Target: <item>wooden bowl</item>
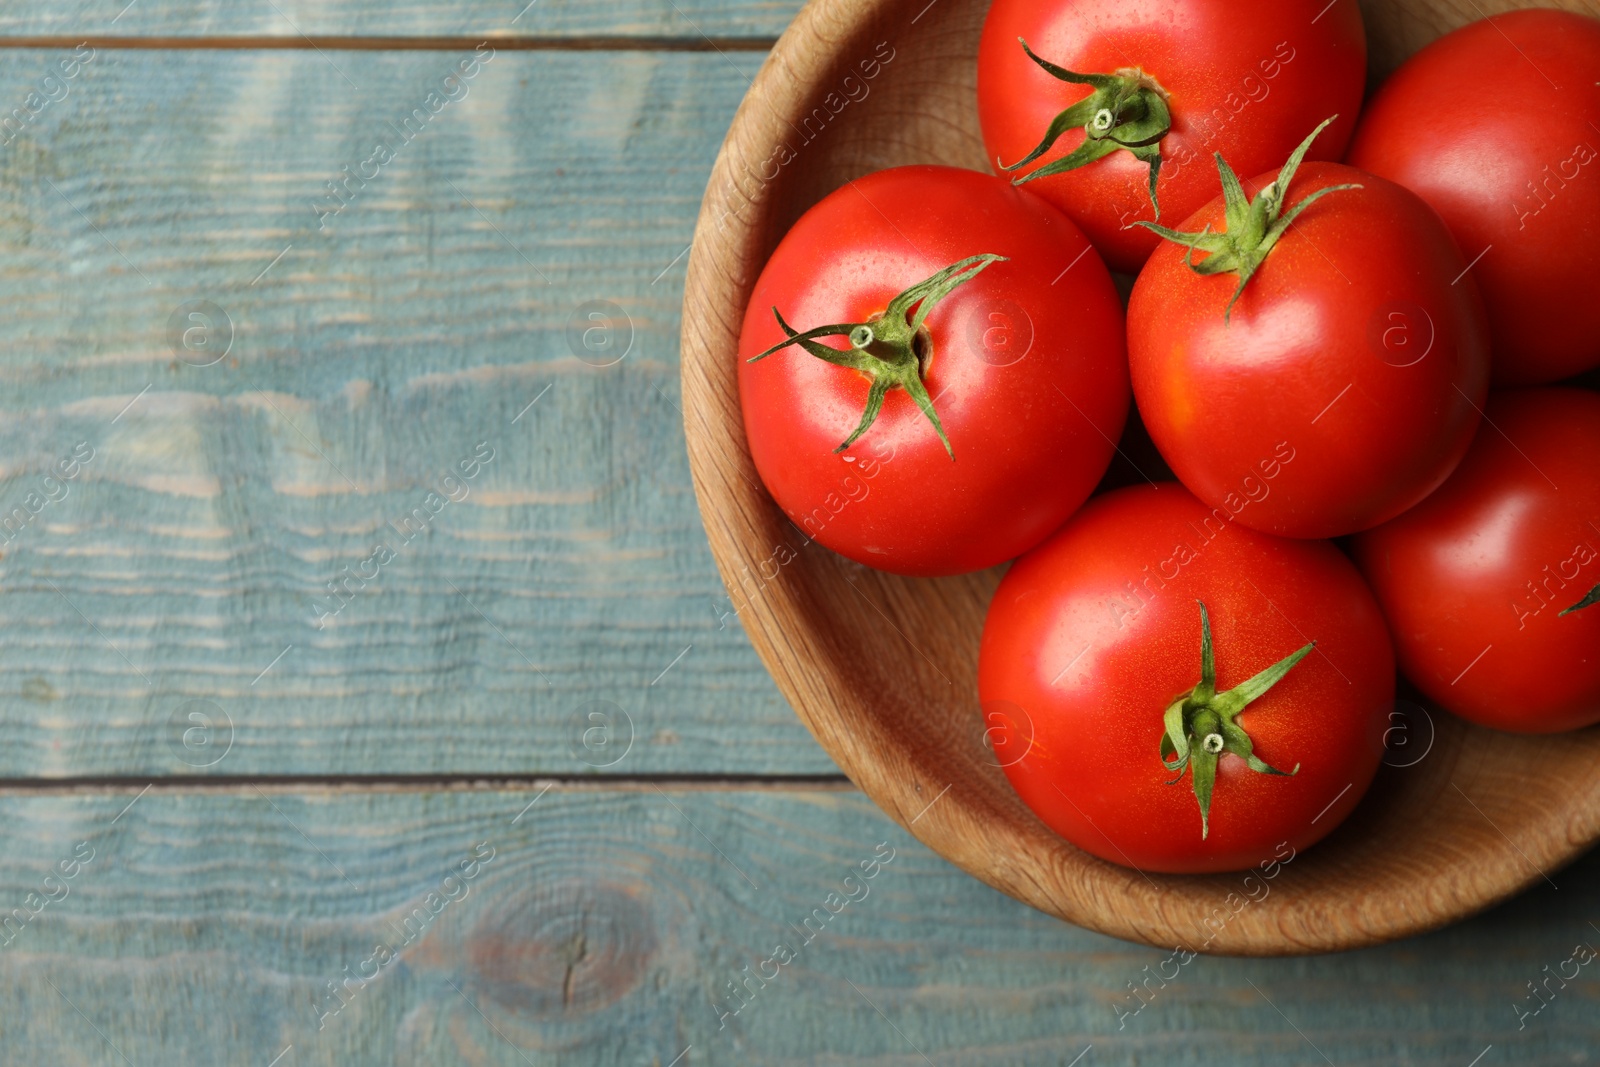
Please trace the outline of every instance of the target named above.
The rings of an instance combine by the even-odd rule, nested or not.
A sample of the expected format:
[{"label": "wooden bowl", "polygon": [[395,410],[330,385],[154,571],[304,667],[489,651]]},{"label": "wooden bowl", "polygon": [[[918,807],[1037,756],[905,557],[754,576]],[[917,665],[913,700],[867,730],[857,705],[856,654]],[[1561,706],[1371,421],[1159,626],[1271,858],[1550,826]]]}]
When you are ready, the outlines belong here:
[{"label": "wooden bowl", "polygon": [[[682,380],[688,450],[699,504],[714,556],[750,640],[799,716],[840,767],[885,811],[946,859],[1019,900],[1070,922],[1159,947],[1255,956],[1330,951],[1383,942],[1458,920],[1553,874],[1600,836],[1600,728],[1551,737],[1519,737],[1472,727],[1436,710],[1411,715],[1411,747],[1384,768],[1367,799],[1335,834],[1281,868],[1273,880],[1244,886],[1243,875],[1148,876],[1092,858],[1053,834],[1019,801],[987,747],[976,694],[976,659],[982,620],[1001,571],[940,580],[906,579],[872,571],[805,542],[763,490],[749,455],[740,416],[736,376],[738,331],[749,294],[767,255],[801,213],[839,185],[872,170],[909,163],[941,163],[986,170],[975,104],[977,43],[988,0],[811,0],[775,46],[736,114],[710,177],[689,262],[682,331]],[[1473,19],[1520,5],[1494,0],[1363,0],[1376,80],[1427,41]],[[1600,0],[1570,0],[1557,5],[1600,15]],[[862,60],[877,60],[876,77],[862,79]]]}]

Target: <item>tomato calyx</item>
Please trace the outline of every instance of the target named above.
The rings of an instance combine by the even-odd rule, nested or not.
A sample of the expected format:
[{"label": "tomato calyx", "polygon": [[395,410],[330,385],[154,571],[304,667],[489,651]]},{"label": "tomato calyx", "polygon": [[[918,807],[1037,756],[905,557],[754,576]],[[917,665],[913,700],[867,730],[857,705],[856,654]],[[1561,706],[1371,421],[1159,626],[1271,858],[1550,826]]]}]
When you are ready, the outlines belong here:
[{"label": "tomato calyx", "polygon": [[1191,772],[1192,787],[1202,816],[1202,840],[1208,836],[1210,808],[1217,766],[1222,754],[1230,753],[1245,760],[1250,769],[1259,773],[1288,776],[1297,773],[1301,764],[1286,772],[1275,769],[1254,755],[1251,738],[1235,720],[1242,710],[1273,687],[1316,646],[1313,641],[1225,693],[1216,692],[1214,654],[1207,610],[1203,602],[1199,602],[1202,626],[1200,683],[1171,703],[1164,713],[1165,732],[1160,745],[1160,757],[1165,767],[1177,775],[1166,785],[1178,784],[1186,770]]},{"label": "tomato calyx", "polygon": [[1027,56],[1048,73],[1061,81],[1092,86],[1093,93],[1057,114],[1038,145],[1024,158],[1008,166],[996,160],[998,168],[1008,173],[1029,164],[1050,149],[1063,134],[1072,129],[1082,128],[1086,138],[1074,151],[1027,174],[1012,179],[1014,186],[1081,167],[1124,149],[1149,166],[1148,194],[1157,220],[1161,216],[1156,189],[1161,158],[1159,143],[1170,130],[1171,116],[1164,89],[1152,78],[1137,68],[1124,68],[1110,74],[1080,74],[1058,66],[1035,54],[1024,39],[1018,38]]},{"label": "tomato calyx", "polygon": [[[1330,193],[1361,188],[1359,184],[1339,184],[1318,190],[1283,212],[1290,183],[1314,140],[1339,116],[1335,115],[1321,123],[1296,149],[1279,172],[1278,178],[1261,190],[1253,201],[1247,199],[1238,177],[1219,152],[1214,154],[1224,194],[1227,231],[1213,234],[1209,225],[1199,233],[1179,231],[1145,221],[1137,222],[1166,239],[1188,247],[1185,264],[1199,276],[1235,271],[1240,279],[1225,311],[1225,322],[1230,321],[1231,311],[1250,279],[1291,224],[1308,206]],[[1198,264],[1192,260],[1196,249],[1209,254]]]},{"label": "tomato calyx", "polygon": [[1574,604],[1560,612],[1558,617],[1589,607],[1600,602],[1600,584],[1596,584],[1584,597]]},{"label": "tomato calyx", "polygon": [[[904,388],[933,426],[953,462],[953,450],[922,378],[932,354],[933,342],[923,322],[939,300],[992,264],[1009,258],[988,253],[964,258],[894,296],[885,311],[865,322],[825,325],[801,332],[794,331],[775,306],[772,312],[788,339],[747,360],[753,364],[790,345],[798,345],[818,359],[865,374],[872,383],[861,421],[849,437],[832,451],[839,453],[851,445],[871,426],[879,414],[889,388]],[[817,342],[817,337],[847,336],[851,348],[843,351]]]}]

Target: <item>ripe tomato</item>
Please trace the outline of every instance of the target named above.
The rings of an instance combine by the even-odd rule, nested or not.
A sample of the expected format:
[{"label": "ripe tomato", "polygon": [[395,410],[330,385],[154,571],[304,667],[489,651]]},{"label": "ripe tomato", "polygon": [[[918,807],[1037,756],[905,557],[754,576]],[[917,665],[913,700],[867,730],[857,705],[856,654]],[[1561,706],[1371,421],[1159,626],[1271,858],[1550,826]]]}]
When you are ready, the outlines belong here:
[{"label": "ripe tomato", "polygon": [[[1162,220],[1184,220],[1215,195],[1211,156],[1218,150],[1245,173],[1253,174],[1281,164],[1305,132],[1329,114],[1342,116],[1318,147],[1318,158],[1339,159],[1353,129],[1364,91],[1367,46],[1356,0],[1022,0],[994,0],[984,26],[979,50],[978,110],[989,159],[998,167],[1015,166],[1046,139],[1047,129],[1061,136],[1043,156],[1011,171],[1022,178],[1069,155],[1087,161],[1082,168],[1044,176],[1028,186],[1070,214],[1115,271],[1135,272],[1159,242],[1133,223],[1156,218],[1150,192],[1151,155],[1160,157],[1156,194]],[[1101,82],[1097,85],[1073,84],[1029,57],[1019,38],[1042,60]]]},{"label": "ripe tomato", "polygon": [[[802,217],[774,251],[754,288],[741,335],[740,396],[749,448],[760,476],[780,507],[807,536],[859,562],[901,574],[940,575],[975,570],[1009,560],[1044,539],[1085,500],[1106,468],[1127,414],[1129,398],[1121,305],[1105,267],[1076,226],[1048,203],[993,176],[953,168],[912,165],[870,174],[830,194]],[[930,290],[907,292],[973,257],[986,256]],[[895,347],[924,314],[917,342]]]},{"label": "ripe tomato", "polygon": [[[1152,438],[1178,478],[1203,501],[1234,513],[1243,524],[1285,537],[1328,538],[1377,525],[1418,502],[1445,480],[1470,443],[1487,389],[1490,362],[1482,309],[1461,254],[1437,215],[1414,194],[1388,181],[1336,164],[1291,161],[1283,170],[1240,185],[1223,163],[1225,194],[1193,215],[1177,239],[1156,252],[1136,281],[1129,307],[1129,350],[1135,400]],[[1262,191],[1247,207],[1244,189]]]},{"label": "ripe tomato", "polygon": [[[1301,849],[1329,833],[1354,807],[1376,774],[1394,691],[1394,659],[1378,606],[1352,564],[1328,542],[1280,540],[1248,529],[1204,505],[1175,483],[1121,489],[1095,498],[1056,535],[1012,565],[989,608],[980,648],[979,691],[997,760],[1026,804],[1057,833],[1100,858],[1146,871],[1181,873],[1240,869],[1270,859],[1280,841]],[[1252,699],[1231,725],[1214,732],[1180,703],[1205,704],[1241,692]],[[1188,739],[1190,783],[1174,781],[1177,758],[1166,723],[1176,707],[1195,728]],[[1202,692],[1202,609],[1208,618],[1214,662],[1214,692]],[[1206,822],[1197,810],[1210,760],[1214,779]],[[1257,677],[1275,666],[1278,679]]]},{"label": "ripe tomato", "polygon": [[1600,20],[1554,10],[1524,10],[1494,16],[1451,33],[1419,52],[1388,80],[1363,115],[1350,154],[1351,164],[1414,189],[1440,213],[1473,266],[1491,322],[1496,384],[1536,384],[1559,380],[1600,364],[1600,300],[1577,298],[1573,285],[1600,276]]},{"label": "ripe tomato", "polygon": [[1455,474],[1419,506],[1354,540],[1355,555],[1389,620],[1403,671],[1429,698],[1473,722],[1505,730],[1538,733],[1562,731],[1600,722],[1600,607],[1577,607],[1600,581],[1600,405],[1600,395],[1577,389],[1541,388],[1493,394],[1486,410],[1486,424]]}]

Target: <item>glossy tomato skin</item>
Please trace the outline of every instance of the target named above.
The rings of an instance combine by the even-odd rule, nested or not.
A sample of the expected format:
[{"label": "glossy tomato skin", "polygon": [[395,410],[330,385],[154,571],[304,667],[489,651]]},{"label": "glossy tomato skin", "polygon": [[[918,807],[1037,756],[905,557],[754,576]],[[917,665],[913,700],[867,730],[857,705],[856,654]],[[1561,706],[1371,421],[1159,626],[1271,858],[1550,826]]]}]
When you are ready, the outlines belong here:
[{"label": "glossy tomato skin", "polygon": [[[1042,540],[1084,502],[1105,470],[1127,415],[1129,401],[1122,308],[1106,268],[1075,226],[1051,205],[990,175],[947,167],[911,166],[873,173],[834,192],[803,215],[773,253],[754,288],[741,335],[739,381],[746,436],[758,472],[777,503],[806,536],[860,563],[906,575],[946,575],[976,570],[1009,560]],[[776,306],[795,330],[863,320],[882,311],[895,294],[963,258],[985,252],[1006,256],[941,300],[925,321],[934,349],[924,380],[954,451],[953,462],[914,400],[902,388],[889,391],[878,419],[850,449],[834,454],[861,419],[870,386],[866,376],[790,347],[754,364],[747,360],[785,337],[772,316]],[[844,348],[844,338],[823,341]]]},{"label": "glossy tomato skin", "polygon": [[1351,164],[1414,189],[1441,214],[1468,258],[1482,256],[1473,267],[1490,315],[1497,385],[1554,382],[1600,364],[1600,300],[1593,299],[1595,278],[1600,278],[1600,61],[1600,20],[1556,10],[1524,10],[1498,15],[1457,30],[1420,51],[1390,78],[1365,110],[1350,153]]},{"label": "glossy tomato skin", "polygon": [[1600,442],[1600,395],[1579,389],[1535,388],[1492,394],[1486,413],[1488,422],[1457,471],[1436,493],[1402,516],[1353,540],[1355,555],[1388,618],[1403,672],[1430,698],[1472,722],[1509,731],[1545,734],[1600,723],[1600,607],[1559,615],[1600,582]]},{"label": "glossy tomato skin", "polygon": [[[1365,88],[1366,47],[1360,10],[1350,0],[1190,0],[994,0],[980,42],[978,82],[979,114],[990,163],[1015,163],[1034,148],[1058,112],[1091,93],[1090,87],[1057,81],[1026,57],[1017,39],[1021,36],[1039,56],[1078,73],[1110,73],[1136,66],[1155,79],[1167,95],[1173,124],[1163,143],[1158,189],[1162,222],[1171,226],[1211,200],[1217,190],[1213,153],[1220,151],[1241,175],[1278,167],[1321,120],[1340,117],[1311,148],[1312,159],[1340,159],[1352,132]],[[1148,166],[1124,151],[1077,170],[1036,180],[1027,186],[1068,212],[1116,271],[1136,272],[1159,240],[1134,221],[1155,219],[1148,197]],[[1066,154],[1083,142],[1082,131],[1071,131],[1023,173]]]},{"label": "glossy tomato skin", "polygon": [[[1324,539],[1375,526],[1420,501],[1447,478],[1471,442],[1488,385],[1489,356],[1483,312],[1461,254],[1436,214],[1407,189],[1334,163],[1303,165],[1291,184],[1290,205],[1331,184],[1358,183],[1363,188],[1333,192],[1306,209],[1272,249],[1225,321],[1224,310],[1238,283],[1236,274],[1196,275],[1184,262],[1187,250],[1171,242],[1154,254],[1135,284],[1129,307],[1129,351],[1135,398],[1150,435],[1178,478],[1203,501],[1235,511],[1245,525],[1281,536]],[[1182,231],[1226,230],[1221,197],[1189,219]],[[1251,194],[1277,175],[1267,174],[1243,184]]]},{"label": "glossy tomato skin", "polygon": [[[1054,537],[1012,565],[989,608],[980,649],[979,691],[996,759],[1024,801],[1056,832],[1097,857],[1148,872],[1188,873],[1241,869],[1272,859],[1280,841],[1300,850],[1325,836],[1354,808],[1376,773],[1394,690],[1394,659],[1378,605],[1350,562],[1327,542],[1286,540],[1260,534],[1203,505],[1174,482],[1118,490],[1095,498]],[[1222,756],[1205,840],[1189,777],[1174,785],[1159,756],[1164,709],[1199,680],[1200,630],[1197,600],[1205,603],[1211,619],[1219,691],[1231,688],[1315,639],[1318,647],[1238,717],[1259,756],[1274,767],[1300,771],[1288,777],[1255,773],[1234,755]]]}]

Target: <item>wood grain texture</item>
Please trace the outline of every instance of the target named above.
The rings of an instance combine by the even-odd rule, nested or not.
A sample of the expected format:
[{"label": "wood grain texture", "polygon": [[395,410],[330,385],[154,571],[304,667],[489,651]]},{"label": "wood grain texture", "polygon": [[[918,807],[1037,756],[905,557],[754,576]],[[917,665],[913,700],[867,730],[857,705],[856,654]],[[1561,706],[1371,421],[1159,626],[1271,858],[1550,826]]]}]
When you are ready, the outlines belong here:
[{"label": "wood grain texture", "polygon": [[[986,749],[975,684],[978,637],[994,574],[937,581],[898,579],[816,552],[783,569],[740,618],[754,645],[807,726],[846,772],[894,818],[951,861],[1028,903],[1074,922],[1153,944],[1182,944],[1231,877],[1150,877],[1090,857],[1052,834],[1020,803]],[[981,0],[941,0],[937,18],[916,19],[924,0],[813,0],[778,44],[742,104],[718,158],[702,208],[685,295],[683,382],[691,465],[713,552],[731,589],[793,528],[760,487],[742,434],[736,378],[737,325],[760,267],[783,232],[807,207],[849,179],[880,167],[921,161],[984,168],[974,94],[977,38],[986,6]],[[1600,728],[1552,738],[1511,738],[1466,726],[1438,712],[1439,739],[1428,761],[1385,776],[1349,823],[1287,870],[1269,902],[1228,923],[1205,948],[1222,953],[1265,954],[1337,950],[1406,936],[1462,917],[1537,881],[1600,838]],[[801,128],[848,72],[884,40],[897,56],[876,81],[870,97],[839,112],[819,133]],[[1415,24],[1436,29],[1466,21],[1461,5],[1418,3],[1433,13]],[[921,818],[924,804],[948,791],[945,801]],[[1600,15],[1600,3],[1568,4]],[[1382,34],[1391,24],[1375,18],[1372,32]],[[1402,36],[1397,50],[1419,42]]]},{"label": "wood grain texture", "polygon": [[1563,9],[1600,16],[1600,5],[1593,0],[1541,0],[1537,4],[1521,0],[1420,0],[1416,2],[1397,2],[1393,0],[1359,0],[1367,26],[1369,45],[1369,83],[1375,85],[1415,51],[1443,34],[1475,21],[1521,8],[1536,7]]},{"label": "wood grain texture", "polygon": [[[855,791],[583,789],[347,791],[170,790],[0,798],[9,856],[0,869],[0,906],[23,908],[30,893],[55,895],[0,948],[0,992],[11,1007],[0,1026],[0,1060],[17,1064],[291,1064],[672,1064],[778,1064],[1067,1064],[1092,1044],[1082,1064],[1317,1064],[1464,1067],[1492,1044],[1491,1063],[1592,1063],[1600,986],[1591,963],[1550,991],[1539,1015],[1525,985],[1562,969],[1577,944],[1599,945],[1600,865],[1592,858],[1511,905],[1461,926],[1394,946],[1314,960],[1187,960],[1059,923],[964,876],[891,824]],[[726,987],[748,969],[774,977],[750,980],[748,1003],[733,1015]],[[380,942],[399,951],[396,963],[363,966]],[[340,1002],[323,998],[348,969],[355,976]],[[780,942],[795,952],[788,965],[762,967]],[[457,865],[491,851],[471,879]],[[867,880],[860,864],[892,853]]]},{"label": "wood grain texture", "polygon": [[[0,397],[0,503],[9,511],[90,430],[97,459],[5,549],[0,568],[0,775],[175,774],[825,772],[833,763],[806,737],[737,632],[689,503],[673,378],[680,262],[650,283],[684,247],[714,146],[758,61],[750,56],[498,56],[476,84],[319,235],[306,201],[375,127],[416,105],[442,57],[331,56],[341,70],[306,53],[102,55],[0,155]],[[1490,915],[1401,945],[1310,961],[1196,960],[1116,1028],[1168,955],[1058,923],[976,882],[931,854],[852,791],[616,786],[519,789],[132,789],[1,795],[0,915],[62,891],[0,949],[0,1062],[22,1064],[623,1064],[923,1062],[1049,1064],[1142,1063],[1254,1065],[1333,1062],[1460,1067],[1493,1041],[1492,1062],[1571,1063],[1593,1058],[1596,987],[1588,968],[1519,1033],[1513,1005],[1532,1006],[1524,985],[1569,958],[1600,898],[1600,871],[1591,858]],[[257,675],[298,626],[308,591],[369,552],[372,531],[417,505],[444,464],[553,381],[486,474],[339,616],[338,625]],[[540,0],[574,34],[675,33],[680,11],[711,33],[776,32],[787,17],[711,0],[565,6]],[[754,968],[885,839],[897,858],[723,1031],[710,1004],[744,965]],[[443,907],[397,963],[318,1030],[317,995],[403,928],[478,840],[497,850],[466,898]],[[492,5],[276,3],[309,32],[477,33]],[[269,5],[138,2],[113,32],[284,34]],[[183,299],[213,299],[235,318],[237,360],[199,369],[175,359],[166,319]],[[619,303],[638,330],[629,358],[604,370],[571,358],[565,320],[591,298]],[[4,32],[100,32],[108,9],[78,3],[8,5]],[[20,106],[56,57],[18,50],[0,72],[9,107]],[[633,716],[635,748],[610,768],[623,725],[586,736],[590,700],[612,700]],[[190,700],[220,704],[234,731],[186,719]],[[448,605],[450,578],[484,610]],[[552,676],[555,697],[500,632]],[[79,842],[96,857],[62,881]]]},{"label": "wood grain texture", "polygon": [[581,37],[593,35],[697,40],[703,37],[774,39],[799,9],[799,0],[537,0],[396,0],[170,0],[71,0],[59,3],[13,3],[0,10],[0,37],[113,35],[133,37],[319,36],[496,37]]},{"label": "wood grain texture", "polygon": [[[832,764],[806,737],[749,649],[710,560],[689,488],[676,379],[682,258],[717,140],[760,57],[709,53],[499,53],[407,143],[396,129],[462,58],[436,53],[98,52],[0,152],[0,518],[39,505],[0,533],[0,777],[194,774],[619,773],[832,773]],[[234,326],[227,358],[205,367],[220,344],[187,351],[170,327],[175,309],[197,299],[218,305]],[[62,57],[24,51],[0,68],[0,101],[23,101]],[[318,227],[327,183],[371,159],[375,141],[391,142],[396,155]],[[430,494],[483,441],[496,453],[454,501],[432,514]],[[624,715],[606,752],[582,749],[596,700]],[[350,602],[319,630],[319,606],[344,568],[377,577],[344,585]],[[232,750],[213,764],[227,732],[188,734],[191,711],[232,725]],[[67,482],[43,480],[81,442],[95,455]],[[581,316],[592,301],[607,302],[598,325]],[[395,554],[385,566],[372,560],[379,542]]]}]

